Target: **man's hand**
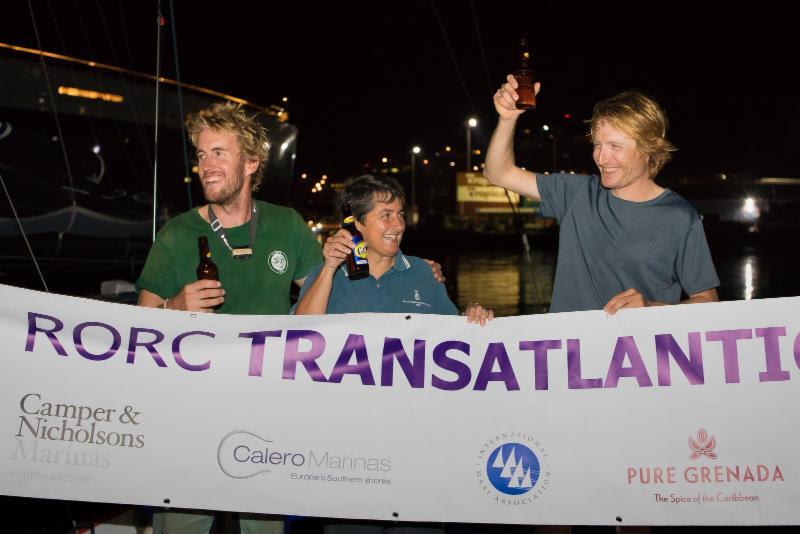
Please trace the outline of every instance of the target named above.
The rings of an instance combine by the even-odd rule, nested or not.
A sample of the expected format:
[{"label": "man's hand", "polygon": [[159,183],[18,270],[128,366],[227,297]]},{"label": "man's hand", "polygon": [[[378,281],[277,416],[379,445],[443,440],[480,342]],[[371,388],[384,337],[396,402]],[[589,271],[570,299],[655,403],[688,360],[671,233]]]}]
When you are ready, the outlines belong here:
[{"label": "man's hand", "polygon": [[324,268],[334,271],[345,261],[347,256],[355,247],[352,240],[352,235],[347,230],[342,228],[337,231],[334,235],[328,237],[323,247]]},{"label": "man's hand", "polygon": [[199,280],[185,285],[181,291],[174,297],[167,299],[166,307],[169,309],[208,313],[213,312],[213,308],[224,303],[224,296],[225,292],[219,281],[211,280]]},{"label": "man's hand", "polygon": [[609,300],[604,307],[603,310],[610,316],[614,315],[619,310],[623,308],[630,308],[647,307],[651,305],[648,301],[646,301],[641,293],[635,289],[631,288],[616,295]]},{"label": "man's hand", "polygon": [[[619,309],[626,308],[661,306],[668,305],[667,303],[656,301],[648,301],[644,299],[643,295],[636,290],[631,288],[616,295],[610,299],[603,309],[610,316],[615,314]],[[718,302],[719,300],[716,289],[712,288],[701,292],[690,295],[688,299],[681,301],[680,304],[690,304],[714,302]]]},{"label": "man's hand", "polygon": [[[518,87],[518,83],[513,75],[509,74],[506,81],[495,94],[493,100],[500,119],[505,120],[515,119],[526,110],[516,109],[516,101],[520,98],[516,90]],[[534,88],[534,94],[538,95],[540,88],[540,83],[535,81]]]},{"label": "man's hand", "polygon": [[442,267],[439,263],[432,260],[426,259],[422,260],[431,267],[432,274],[436,281],[440,283],[444,283],[446,279],[442,271]]},{"label": "man's hand", "polygon": [[494,313],[492,309],[485,308],[478,303],[470,303],[465,312],[468,323],[478,323],[484,327],[487,321],[491,321],[494,317]]}]

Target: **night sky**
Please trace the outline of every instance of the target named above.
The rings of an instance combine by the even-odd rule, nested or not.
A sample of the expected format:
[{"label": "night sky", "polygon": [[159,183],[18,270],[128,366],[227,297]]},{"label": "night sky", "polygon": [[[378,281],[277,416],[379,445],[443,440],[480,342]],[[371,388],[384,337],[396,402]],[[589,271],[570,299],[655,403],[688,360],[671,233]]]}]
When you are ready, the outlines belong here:
[{"label": "night sky", "polygon": [[[526,113],[522,125],[535,129],[545,122],[580,133],[595,101],[633,87],[654,96],[666,109],[671,122],[670,137],[680,150],[666,171],[675,175],[703,176],[721,172],[742,172],[760,176],[800,176],[800,109],[796,79],[800,41],[796,13],[789,2],[711,4],[703,2],[633,3],[521,2],[420,0],[376,2],[266,2],[174,0],[175,19],[170,16],[170,0],[163,0],[162,10],[168,21],[163,36],[163,75],[175,78],[171,30],[174,22],[182,80],[245,98],[261,105],[278,104],[288,95],[290,120],[300,128],[297,170],[343,177],[384,156],[406,162],[411,147],[418,143],[428,155],[448,143],[463,151],[466,118],[475,113],[480,123],[473,136],[474,148],[484,148],[496,120],[490,98],[513,65],[518,37],[525,34],[531,41],[537,75],[543,86],[536,114]],[[156,0],[32,0],[44,49],[151,72],[156,68]],[[36,47],[27,0],[5,0],[0,40]],[[545,167],[534,162],[520,162],[533,169]],[[563,113],[573,116],[564,124]]]}]

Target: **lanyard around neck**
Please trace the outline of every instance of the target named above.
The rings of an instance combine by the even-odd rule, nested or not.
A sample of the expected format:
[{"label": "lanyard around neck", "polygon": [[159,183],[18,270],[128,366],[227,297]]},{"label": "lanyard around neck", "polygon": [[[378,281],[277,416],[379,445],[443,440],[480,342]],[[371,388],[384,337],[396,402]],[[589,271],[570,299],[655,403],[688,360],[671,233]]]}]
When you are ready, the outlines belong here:
[{"label": "lanyard around neck", "polygon": [[212,231],[222,240],[226,247],[230,250],[233,257],[239,259],[247,259],[251,257],[257,229],[257,224],[258,214],[255,202],[253,202],[252,209],[252,215],[249,222],[249,233],[250,241],[246,246],[240,247],[232,247],[227,238],[223,227],[209,203],[208,208],[209,221]]}]

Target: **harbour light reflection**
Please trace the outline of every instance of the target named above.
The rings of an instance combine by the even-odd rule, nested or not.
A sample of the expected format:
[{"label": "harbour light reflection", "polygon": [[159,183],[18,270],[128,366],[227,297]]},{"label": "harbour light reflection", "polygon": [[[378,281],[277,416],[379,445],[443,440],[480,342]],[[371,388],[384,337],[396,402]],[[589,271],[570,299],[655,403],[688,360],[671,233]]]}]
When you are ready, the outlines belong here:
[{"label": "harbour light reflection", "polygon": [[744,263],[744,297],[743,295],[744,300],[751,300],[753,293],[753,263],[751,257],[746,257]]}]

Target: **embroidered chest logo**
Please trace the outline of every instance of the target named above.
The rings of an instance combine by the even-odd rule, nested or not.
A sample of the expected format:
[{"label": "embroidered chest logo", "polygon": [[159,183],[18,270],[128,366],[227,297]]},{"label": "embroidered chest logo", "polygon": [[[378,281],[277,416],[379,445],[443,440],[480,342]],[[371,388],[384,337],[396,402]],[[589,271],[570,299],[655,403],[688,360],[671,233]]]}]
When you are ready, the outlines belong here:
[{"label": "embroidered chest logo", "polygon": [[285,273],[288,267],[288,260],[286,255],[282,250],[277,250],[270,253],[268,260],[268,264],[272,271],[278,274],[282,274]]},{"label": "embroidered chest logo", "polygon": [[409,300],[405,299],[401,301],[406,304],[410,304],[418,308],[423,307],[431,307],[431,304],[426,302],[422,300],[422,296],[420,294],[420,290],[414,288],[413,293],[413,300]]}]

